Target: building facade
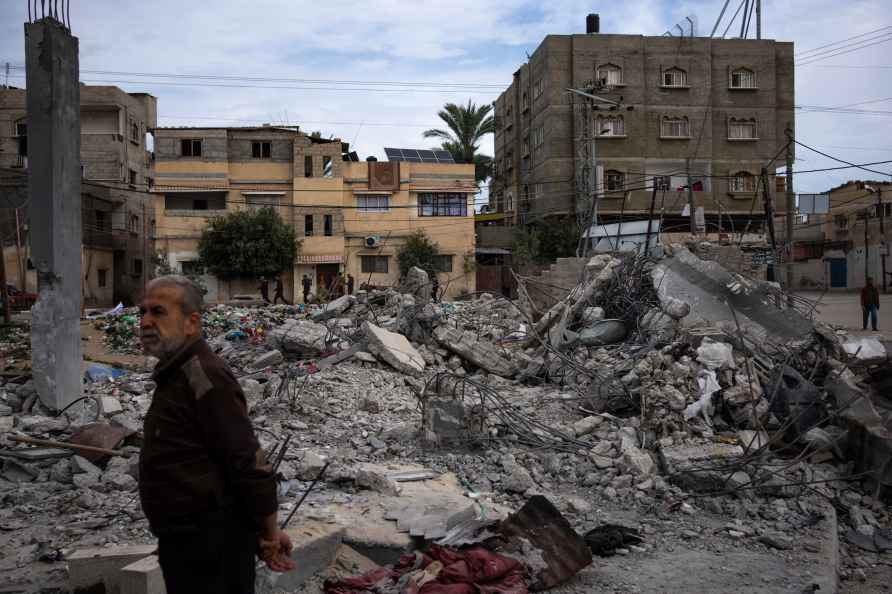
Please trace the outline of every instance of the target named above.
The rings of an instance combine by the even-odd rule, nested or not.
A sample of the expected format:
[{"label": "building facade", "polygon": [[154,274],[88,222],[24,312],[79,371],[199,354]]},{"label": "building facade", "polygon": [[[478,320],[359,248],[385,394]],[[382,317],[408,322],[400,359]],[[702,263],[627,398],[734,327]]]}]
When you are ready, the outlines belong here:
[{"label": "building facade", "polygon": [[[511,223],[530,223],[547,216],[587,213],[592,187],[598,189],[598,220],[606,223],[647,216],[656,187],[655,212],[663,216],[665,230],[683,230],[690,225],[686,208],[691,188],[695,210],[703,207],[706,231],[733,232],[763,220],[760,175],[762,166],[768,167],[768,189],[779,212],[785,208],[783,178],[774,176],[776,169],[784,164],[785,128],[794,128],[793,43],[765,40],[596,34],[548,35],[514,76],[512,83],[496,100],[495,166],[491,204]],[[612,102],[606,103],[567,90],[577,89]]]},{"label": "building facade", "polygon": [[811,214],[803,217],[794,229],[794,251],[797,286],[804,288],[857,289],[863,287],[867,276],[873,277],[875,284],[885,289],[892,286],[892,261],[889,257],[889,247],[892,243],[892,183],[879,181],[850,181],[828,190],[829,214]]},{"label": "building facade", "polygon": [[[151,198],[147,191],[152,182],[151,175],[150,133],[157,121],[157,98],[145,93],[127,93],[116,87],[80,85],[83,245],[82,251],[83,301],[85,306],[108,306],[118,302],[132,303],[147,280],[148,266],[153,251],[149,237],[152,220]],[[36,286],[36,274],[30,265],[27,233],[29,215],[27,193],[28,149],[28,129],[25,89],[0,88],[0,189],[5,200],[1,226],[6,230],[3,247],[7,263],[7,275],[12,284],[34,290]]]},{"label": "building facade", "polygon": [[[363,284],[381,287],[395,284],[400,276],[394,255],[407,236],[421,228],[440,246],[441,286],[451,295],[474,290],[473,262],[474,252],[473,196],[476,192],[473,165],[369,162],[350,161],[342,141],[309,136],[295,127],[264,126],[252,128],[160,128],[155,131],[155,212],[157,223],[154,238],[158,251],[172,268],[186,273],[198,267],[198,239],[211,218],[241,209],[271,207],[293,228],[300,243],[294,269],[282,274],[287,298],[301,300],[303,275],[310,276],[312,294],[330,288],[337,275],[353,276],[355,290]],[[240,294],[258,294],[256,279],[221,280],[205,274],[208,301],[226,301]]]}]

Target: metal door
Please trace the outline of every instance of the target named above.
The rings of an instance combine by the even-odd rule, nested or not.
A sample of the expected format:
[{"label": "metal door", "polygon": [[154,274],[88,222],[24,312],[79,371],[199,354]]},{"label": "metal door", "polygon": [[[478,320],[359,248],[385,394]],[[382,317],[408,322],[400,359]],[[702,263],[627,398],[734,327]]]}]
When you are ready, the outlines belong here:
[{"label": "metal door", "polygon": [[830,267],[830,286],[833,288],[845,288],[847,285],[847,264],[845,258],[832,258],[828,260]]}]

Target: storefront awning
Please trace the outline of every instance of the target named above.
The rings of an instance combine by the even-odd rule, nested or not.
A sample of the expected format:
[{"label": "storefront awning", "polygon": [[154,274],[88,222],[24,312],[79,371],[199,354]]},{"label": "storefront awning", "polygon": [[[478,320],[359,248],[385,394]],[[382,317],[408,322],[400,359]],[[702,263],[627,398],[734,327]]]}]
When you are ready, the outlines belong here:
[{"label": "storefront awning", "polygon": [[295,262],[297,264],[312,264],[343,263],[344,260],[343,255],[297,255]]}]

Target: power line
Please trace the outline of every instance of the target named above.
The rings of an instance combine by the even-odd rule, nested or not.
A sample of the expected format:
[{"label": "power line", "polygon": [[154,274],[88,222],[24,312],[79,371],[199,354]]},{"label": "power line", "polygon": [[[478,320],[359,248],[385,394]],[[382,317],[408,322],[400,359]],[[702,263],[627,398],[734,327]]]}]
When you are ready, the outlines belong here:
[{"label": "power line", "polygon": [[[864,165],[857,165],[850,162],[828,154],[805,144],[799,141],[794,141],[796,144],[830,159],[847,165],[851,167],[855,167],[869,172],[887,176],[892,176],[892,173],[887,172],[883,172],[865,167]],[[872,165],[871,163],[866,165]]]},{"label": "power line", "polygon": [[830,47],[830,46],[839,45],[849,41],[874,34],[886,30],[892,29],[892,26],[886,26],[871,31],[833,42],[808,50],[804,50],[796,54],[795,57],[800,57],[806,54],[810,54],[822,49]]},{"label": "power line", "polygon": [[892,34],[882,39],[854,47],[848,48],[831,54],[817,56],[812,59],[810,58],[803,62],[797,63],[796,66],[802,66],[833,57],[846,54],[887,42],[892,41]]}]

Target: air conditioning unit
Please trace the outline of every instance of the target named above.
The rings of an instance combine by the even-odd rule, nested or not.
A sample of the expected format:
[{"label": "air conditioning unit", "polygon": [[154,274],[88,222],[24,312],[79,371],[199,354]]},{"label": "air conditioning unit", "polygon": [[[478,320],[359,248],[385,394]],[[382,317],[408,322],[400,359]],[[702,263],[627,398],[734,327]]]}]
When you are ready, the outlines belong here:
[{"label": "air conditioning unit", "polygon": [[366,248],[374,248],[379,246],[381,240],[379,236],[368,236],[364,239]]}]

